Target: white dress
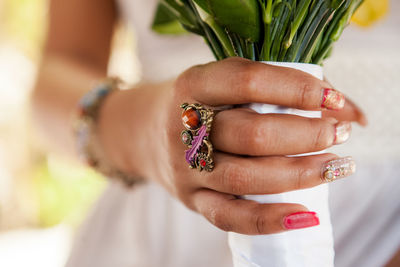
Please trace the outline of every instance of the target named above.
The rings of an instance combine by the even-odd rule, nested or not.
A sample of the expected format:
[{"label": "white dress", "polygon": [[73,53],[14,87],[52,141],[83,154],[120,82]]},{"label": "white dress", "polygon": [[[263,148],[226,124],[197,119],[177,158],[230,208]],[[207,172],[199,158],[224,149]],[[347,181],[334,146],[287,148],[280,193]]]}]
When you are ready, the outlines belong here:
[{"label": "white dress", "polygon": [[[347,94],[364,108],[370,120],[370,126],[366,129],[354,127],[352,139],[344,145],[334,148],[334,152],[342,156],[353,155],[358,164],[358,173],[352,177],[331,184],[330,201],[336,253],[335,262],[337,267],[350,267],[357,266],[370,267],[383,266],[400,246],[400,147],[400,53],[398,47],[400,40],[400,19],[393,14],[386,22],[367,32],[354,28],[347,29],[332,58],[326,63],[325,74],[336,87]],[[82,228],[68,262],[67,267],[107,267],[111,266],[122,267],[225,267],[232,266],[231,256],[227,242],[227,234],[217,229],[200,216],[189,210],[182,204],[173,198],[159,185],[150,183],[129,191],[116,184],[111,184],[100,199]],[[190,66],[214,60],[211,53],[200,37],[191,35],[183,36],[161,36],[149,30],[157,0],[119,0],[121,15],[134,30],[138,39],[138,56],[141,63],[143,81],[159,81],[174,77]],[[400,2],[393,1],[392,10],[400,12]]]}]

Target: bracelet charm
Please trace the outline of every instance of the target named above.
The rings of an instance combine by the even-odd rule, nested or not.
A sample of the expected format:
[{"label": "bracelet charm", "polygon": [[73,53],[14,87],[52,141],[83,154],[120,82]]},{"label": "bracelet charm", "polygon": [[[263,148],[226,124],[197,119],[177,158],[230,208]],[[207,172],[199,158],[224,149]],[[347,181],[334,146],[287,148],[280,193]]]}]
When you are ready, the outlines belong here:
[{"label": "bracelet charm", "polygon": [[83,96],[79,102],[76,116],[73,127],[77,142],[77,147],[80,158],[90,166],[106,176],[123,182],[126,186],[130,187],[137,183],[142,181],[142,179],[124,173],[114,167],[106,160],[100,144],[96,135],[96,127],[100,109],[105,100],[109,95],[118,90],[121,82],[119,79],[111,78],[105,80]]}]

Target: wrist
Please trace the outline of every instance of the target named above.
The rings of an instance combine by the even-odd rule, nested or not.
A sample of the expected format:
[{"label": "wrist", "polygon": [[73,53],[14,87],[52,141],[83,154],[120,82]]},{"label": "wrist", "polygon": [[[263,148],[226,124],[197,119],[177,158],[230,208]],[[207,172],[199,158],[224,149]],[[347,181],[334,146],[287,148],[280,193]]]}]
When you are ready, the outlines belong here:
[{"label": "wrist", "polygon": [[106,156],[103,150],[103,147],[98,137],[98,125],[101,108],[107,99],[116,92],[118,92],[121,84],[120,80],[113,78],[107,78],[97,85],[91,90],[86,93],[79,101],[78,109],[76,113],[76,117],[73,123],[74,130],[77,141],[78,149],[80,156],[87,164],[95,169],[99,172],[108,177],[118,180],[129,187],[143,180],[138,177],[122,171],[115,166]]},{"label": "wrist", "polygon": [[135,175],[146,179],[148,175],[147,169],[151,167],[151,162],[154,162],[154,150],[157,146],[159,140],[155,134],[162,120],[162,111],[163,100],[162,93],[163,89],[158,86],[148,85],[144,85],[134,89],[118,91],[109,96],[105,101],[100,111],[98,125],[98,137],[106,157],[115,166],[123,172],[131,175]]},{"label": "wrist", "polygon": [[102,147],[104,157],[114,166],[123,172],[134,175],[138,174],[135,169],[128,160],[129,156],[127,146],[130,144],[123,144],[127,141],[126,132],[123,126],[125,119],[125,109],[122,105],[128,91],[117,91],[108,97],[104,102],[99,112],[99,116],[97,124],[97,133],[99,145]]}]

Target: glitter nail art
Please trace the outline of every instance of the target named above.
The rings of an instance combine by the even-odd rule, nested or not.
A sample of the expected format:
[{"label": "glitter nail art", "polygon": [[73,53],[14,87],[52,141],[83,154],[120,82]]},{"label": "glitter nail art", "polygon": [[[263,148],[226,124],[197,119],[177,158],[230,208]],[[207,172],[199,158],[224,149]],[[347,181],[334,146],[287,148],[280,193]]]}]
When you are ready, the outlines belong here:
[{"label": "glitter nail art", "polygon": [[324,89],[322,102],[321,106],[322,108],[326,108],[332,110],[339,110],[343,108],[345,103],[345,98],[343,94],[338,91],[331,89],[327,88],[329,89]]},{"label": "glitter nail art", "polygon": [[349,139],[351,133],[352,127],[350,122],[340,122],[335,125],[335,137],[334,144],[337,145],[341,144],[345,142]]},{"label": "glitter nail art", "polygon": [[346,158],[341,158],[334,160],[328,162],[324,165],[322,175],[323,180],[327,182],[331,182],[338,179],[344,178],[351,175],[355,173],[356,169],[356,165],[352,157],[344,157]]}]

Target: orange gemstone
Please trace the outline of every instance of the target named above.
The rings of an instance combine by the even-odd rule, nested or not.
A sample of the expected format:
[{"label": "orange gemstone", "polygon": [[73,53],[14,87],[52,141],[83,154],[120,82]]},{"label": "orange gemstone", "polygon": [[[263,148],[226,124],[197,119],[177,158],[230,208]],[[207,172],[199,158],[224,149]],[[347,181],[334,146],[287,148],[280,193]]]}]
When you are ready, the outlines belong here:
[{"label": "orange gemstone", "polygon": [[187,129],[194,130],[198,129],[200,127],[201,123],[201,116],[198,110],[192,107],[190,107],[183,111],[182,116],[182,121],[184,125]]}]

